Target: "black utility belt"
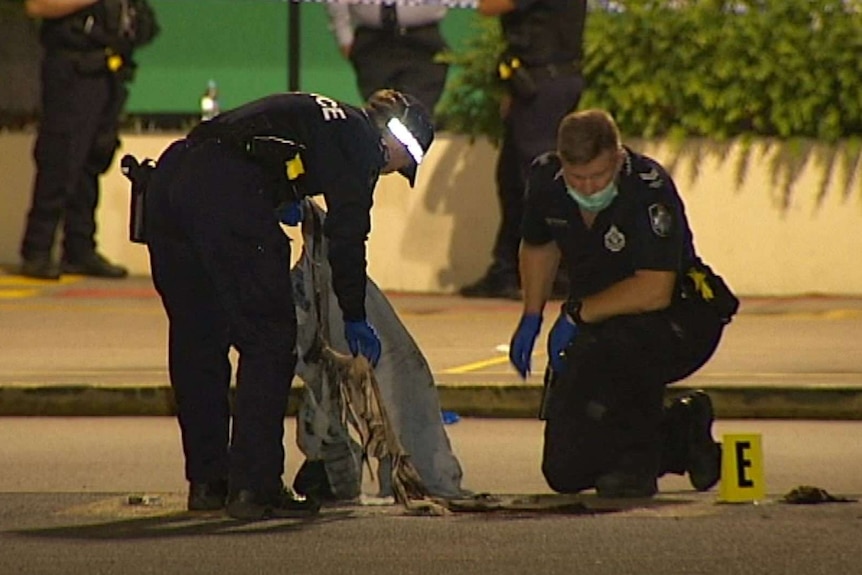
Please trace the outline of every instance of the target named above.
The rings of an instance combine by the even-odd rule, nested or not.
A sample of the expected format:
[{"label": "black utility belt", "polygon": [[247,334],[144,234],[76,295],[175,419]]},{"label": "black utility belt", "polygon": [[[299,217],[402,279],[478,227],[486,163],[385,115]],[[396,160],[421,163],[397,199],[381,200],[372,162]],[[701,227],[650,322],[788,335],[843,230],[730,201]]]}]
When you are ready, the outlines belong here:
[{"label": "black utility belt", "polygon": [[305,173],[302,155],[306,147],[293,141],[273,136],[243,136],[241,130],[216,124],[205,124],[200,125],[186,137],[187,146],[194,147],[204,144],[220,145],[250,160],[272,175],[279,185],[277,189],[278,203],[299,201],[305,196],[302,177]]},{"label": "black utility belt", "polygon": [[439,24],[438,22],[415,26],[397,26],[393,28],[389,28],[366,26],[359,26],[356,32],[364,32],[376,35],[395,36],[407,36],[413,34],[417,34],[434,30],[438,28]]},{"label": "black utility belt", "polygon": [[539,80],[564,76],[569,76],[581,73],[581,65],[579,61],[565,61],[567,62],[551,63],[540,65],[534,65],[526,64],[525,67],[534,80]]},{"label": "black utility belt", "polygon": [[73,63],[77,71],[85,75],[94,75],[104,73],[116,73],[129,64],[129,57],[106,49],[97,49],[84,51],[61,49],[53,49],[52,52],[58,56],[67,60]]},{"label": "black utility belt", "polygon": [[526,102],[532,100],[538,93],[537,83],[550,79],[575,75],[580,72],[580,61],[569,61],[550,63],[539,65],[531,64],[510,53],[503,53],[498,63],[498,76],[507,85],[510,92],[515,98]]}]

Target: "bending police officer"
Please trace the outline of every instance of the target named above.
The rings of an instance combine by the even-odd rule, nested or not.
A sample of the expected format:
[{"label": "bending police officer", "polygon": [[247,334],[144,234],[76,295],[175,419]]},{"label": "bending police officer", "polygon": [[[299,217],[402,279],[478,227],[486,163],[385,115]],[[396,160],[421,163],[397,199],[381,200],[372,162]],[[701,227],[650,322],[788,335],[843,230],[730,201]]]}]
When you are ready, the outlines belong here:
[{"label": "bending police officer", "polygon": [[523,377],[530,371],[530,357],[559,261],[564,260],[569,270],[570,294],[548,335],[549,370],[543,416],[546,421],[542,470],[550,486],[558,492],[574,492],[595,487],[600,497],[651,497],[657,490],[656,478],[665,472],[687,473],[695,489],[707,490],[719,480],[721,447],[711,438],[712,408],[708,395],[698,391],[663,409],[664,386],[692,374],[710,358],[739,303],[721,279],[698,258],[680,197],[670,176],[656,161],[622,146],[614,119],[602,110],[569,113],[559,126],[557,152],[537,158],[530,173],[520,256],[524,312],[511,343],[510,360]]},{"label": "bending police officer", "polygon": [[[306,196],[324,195],[328,211],[323,233],[328,238],[333,287],[345,322],[345,337],[354,355],[362,354],[375,364],[380,355],[380,340],[365,314],[366,250],[373,190],[380,175],[398,170],[413,184],[417,168],[434,137],[428,113],[413,97],[386,89],[373,94],[365,108],[357,108],[320,95],[303,93],[276,94],[247,104],[201,124],[162,153],[145,194],[145,237],[149,250],[153,279],[169,318],[169,371],[178,406],[189,488],[188,509],[218,509],[225,506],[232,517],[254,519],[272,516],[301,516],[316,513],[319,503],[293,495],[283,486],[283,426],[289,390],[296,365],[297,328],[290,274],[290,244],[279,223],[296,224],[301,218],[296,201]],[[228,397],[231,373],[228,351],[232,345],[238,350],[237,388],[231,433]]]},{"label": "bending police officer", "polygon": [[508,88],[508,95],[502,106],[504,130],[496,167],[496,179],[500,213],[500,220],[492,252],[492,263],[484,275],[473,283],[462,287],[459,293],[466,297],[489,297],[519,299],[518,251],[520,242],[526,180],[530,164],[535,157],[554,149],[557,126],[567,113],[577,108],[584,84],[581,72],[584,27],[586,16],[586,0],[479,0],[478,11],[485,16],[499,16],[506,46],[499,63],[500,76]]}]

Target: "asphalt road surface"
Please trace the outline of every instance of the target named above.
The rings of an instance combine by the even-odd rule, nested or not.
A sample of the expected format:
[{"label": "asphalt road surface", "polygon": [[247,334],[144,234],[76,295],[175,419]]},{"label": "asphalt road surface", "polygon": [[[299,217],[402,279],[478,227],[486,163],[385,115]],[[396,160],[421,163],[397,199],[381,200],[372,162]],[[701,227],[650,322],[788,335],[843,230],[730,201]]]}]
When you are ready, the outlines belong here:
[{"label": "asphalt road surface", "polygon": [[[661,494],[651,501],[603,502],[591,494],[552,497],[539,472],[541,425],[538,421],[465,419],[446,428],[465,472],[463,487],[478,492],[519,495],[508,512],[454,513],[440,517],[410,515],[400,506],[384,505],[369,495],[364,505],[325,508],[317,519],[243,523],[219,514],[191,514],[183,510],[185,487],[177,428],[172,418],[112,418],[0,418],[0,574],[300,574],[507,573],[686,574],[829,574],[862,573],[862,504],[857,502],[799,506],[781,502],[783,494],[800,485],[813,485],[855,500],[862,492],[862,422],[723,420],[716,422],[715,433],[758,433],[762,436],[767,497],[759,503],[720,504],[716,492],[695,493],[684,478],[666,477],[660,481]],[[293,447],[293,421],[289,421],[287,477],[291,478],[301,459]],[[571,504],[554,514],[535,501]],[[128,505],[129,495],[143,496],[150,505]],[[374,494],[370,480],[365,489]]]}]

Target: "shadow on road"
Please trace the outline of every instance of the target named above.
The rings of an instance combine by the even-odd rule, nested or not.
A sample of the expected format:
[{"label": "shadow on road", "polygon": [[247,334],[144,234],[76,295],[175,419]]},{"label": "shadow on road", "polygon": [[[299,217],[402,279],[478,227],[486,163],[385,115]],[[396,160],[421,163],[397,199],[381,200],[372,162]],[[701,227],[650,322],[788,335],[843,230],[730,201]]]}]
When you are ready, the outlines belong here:
[{"label": "shadow on road", "polygon": [[17,530],[6,532],[12,535],[23,537],[41,539],[56,539],[106,541],[161,539],[188,537],[229,535],[234,536],[298,532],[329,523],[344,521],[352,518],[353,514],[348,511],[326,512],[314,518],[295,520],[278,519],[259,521],[243,521],[227,518],[222,515],[203,515],[184,512],[175,514],[124,519],[92,524],[72,524],[54,527]]}]

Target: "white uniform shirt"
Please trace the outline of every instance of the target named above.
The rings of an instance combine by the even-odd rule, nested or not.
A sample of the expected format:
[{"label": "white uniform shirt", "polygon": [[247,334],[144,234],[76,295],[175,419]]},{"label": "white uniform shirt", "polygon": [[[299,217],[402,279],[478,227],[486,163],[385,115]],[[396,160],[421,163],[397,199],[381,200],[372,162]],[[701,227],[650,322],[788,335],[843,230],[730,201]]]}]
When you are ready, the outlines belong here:
[{"label": "white uniform shirt", "polygon": [[[354,29],[358,26],[376,28],[381,28],[380,4],[344,2],[335,2],[327,4],[330,20],[330,29],[334,32],[339,46],[346,47],[352,45],[354,37]],[[448,9],[441,5],[397,5],[398,26],[406,28],[411,28],[436,23],[443,19]]]}]

